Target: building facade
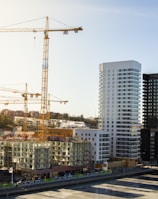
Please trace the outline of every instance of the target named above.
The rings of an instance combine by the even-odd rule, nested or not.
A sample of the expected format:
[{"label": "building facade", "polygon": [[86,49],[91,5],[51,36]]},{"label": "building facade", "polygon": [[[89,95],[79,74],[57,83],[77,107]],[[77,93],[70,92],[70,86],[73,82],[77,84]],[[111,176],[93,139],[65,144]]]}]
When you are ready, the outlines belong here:
[{"label": "building facade", "polygon": [[0,140],[0,168],[8,168],[13,167],[15,171],[20,171],[24,174],[25,173],[32,175],[36,173],[43,174],[41,173],[46,173],[50,175],[54,172],[54,168],[58,166],[62,169],[62,166],[66,166],[68,170],[73,170],[78,168],[82,169],[83,168],[89,169],[91,163],[91,159],[90,154],[91,146],[89,141],[84,141],[80,139],[76,138],[65,138],[61,137],[57,138],[54,137],[54,139],[50,141],[46,141],[42,142],[38,141],[37,142],[33,141],[15,140]]},{"label": "building facade", "polygon": [[140,102],[141,80],[141,64],[135,61],[122,61],[118,62],[111,62],[100,64],[99,69],[99,121],[98,125],[99,129],[103,130],[109,134],[110,140],[110,145],[111,157],[123,158],[132,159],[138,159],[140,156]]},{"label": "building facade", "polygon": [[151,129],[147,128],[145,129],[141,129],[141,157],[143,161],[146,161],[152,163],[158,163],[158,129]]},{"label": "building facade", "polygon": [[34,170],[50,168],[51,167],[52,155],[52,142],[38,142],[18,140],[2,140],[4,141],[0,141],[1,149],[0,167],[5,167],[9,168],[10,167],[14,167],[15,170]]},{"label": "building facade", "polygon": [[156,162],[158,162],[158,74],[143,74],[143,127],[141,130],[141,157],[143,161],[149,161],[153,163]]},{"label": "building facade", "polygon": [[158,74],[143,74],[143,124],[144,128],[158,128]]},{"label": "building facade", "polygon": [[92,164],[102,163],[109,159],[110,155],[109,142],[109,133],[104,132],[106,131],[95,129],[74,129],[74,136],[76,136],[83,140],[88,141],[90,142],[91,146],[91,160]]},{"label": "building facade", "polygon": [[52,162],[53,166],[55,164],[65,166],[83,166],[87,168],[90,166],[90,146],[90,142],[88,141],[84,141],[79,139],[73,138],[68,138],[64,140],[62,139],[57,140],[59,141],[52,141],[52,150],[53,148],[52,155]]}]

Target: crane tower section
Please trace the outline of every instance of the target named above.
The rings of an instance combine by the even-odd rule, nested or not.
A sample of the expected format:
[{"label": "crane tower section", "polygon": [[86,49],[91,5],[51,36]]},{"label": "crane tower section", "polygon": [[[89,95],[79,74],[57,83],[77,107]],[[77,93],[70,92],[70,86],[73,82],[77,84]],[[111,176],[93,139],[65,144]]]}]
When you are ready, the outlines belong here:
[{"label": "crane tower section", "polygon": [[42,32],[44,33],[43,54],[42,74],[42,78],[41,95],[41,114],[43,121],[43,128],[42,133],[44,137],[44,121],[46,117],[47,112],[48,100],[48,63],[49,45],[49,40],[48,33],[51,32],[60,32],[58,31],[65,33],[63,34],[67,34],[70,31],[72,31],[76,33],[79,31],[83,30],[82,27],[71,28],[55,29],[50,29],[49,26],[48,17],[46,17],[46,21],[45,28],[0,28],[0,32],[37,32]]},{"label": "crane tower section", "polygon": [[42,73],[42,77],[41,94],[41,114],[44,116],[47,112],[47,103],[48,99],[47,101],[48,93],[48,59],[49,45],[49,41],[48,32],[49,26],[48,21],[48,17],[46,17],[46,25],[44,33],[43,54],[43,58]]}]

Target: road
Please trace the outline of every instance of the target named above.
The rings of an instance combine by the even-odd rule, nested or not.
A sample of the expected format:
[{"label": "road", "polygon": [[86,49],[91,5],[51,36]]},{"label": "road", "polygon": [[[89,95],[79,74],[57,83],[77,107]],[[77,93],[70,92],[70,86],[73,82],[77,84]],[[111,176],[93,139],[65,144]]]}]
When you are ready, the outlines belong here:
[{"label": "road", "polygon": [[101,174],[94,175],[90,175],[79,178],[62,179],[47,183],[29,184],[22,185],[18,187],[14,188],[6,189],[1,189],[0,194],[0,196],[3,196],[20,194],[34,192],[32,191],[37,192],[43,190],[55,189],[59,188],[64,187],[75,185],[79,185],[81,184],[93,182],[103,180],[107,180],[119,178],[122,178],[126,176],[131,176],[146,173],[148,173],[154,170],[152,170],[148,168],[144,169],[139,169],[132,169],[127,172],[118,173],[105,175],[99,175]]},{"label": "road", "polygon": [[36,199],[46,199],[50,198],[55,199],[105,199],[122,199],[126,198],[139,199],[157,199],[158,193],[158,175],[146,174],[144,175],[134,176],[116,179],[108,180],[103,181],[76,185],[65,188],[54,189],[50,189],[46,191],[38,191],[40,192],[26,194],[12,197],[13,196],[7,197],[3,197],[3,199]]}]

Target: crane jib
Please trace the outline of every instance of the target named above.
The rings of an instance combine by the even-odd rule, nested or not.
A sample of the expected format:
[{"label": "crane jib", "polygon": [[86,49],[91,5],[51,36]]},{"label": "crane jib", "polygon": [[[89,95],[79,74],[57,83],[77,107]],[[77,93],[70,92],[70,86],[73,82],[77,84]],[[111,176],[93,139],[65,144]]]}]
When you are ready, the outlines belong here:
[{"label": "crane jib", "polygon": [[[47,96],[48,94],[48,62],[49,46],[49,42],[48,33],[51,32],[58,32],[60,31],[66,34],[70,31],[77,33],[79,31],[83,30],[82,27],[57,29],[51,29],[49,28],[48,17],[46,17],[46,19],[45,28],[9,28],[1,27],[0,30],[1,34],[3,32],[32,32],[34,33],[39,32],[43,32],[44,34],[43,54],[42,74],[41,97],[41,110],[43,122],[42,132],[44,136],[44,128],[45,130],[44,122],[48,107],[47,108],[48,102]],[[26,95],[25,102],[25,110],[27,107],[27,97]]]},{"label": "crane jib", "polygon": [[62,31],[60,32],[69,31],[74,31],[76,33],[79,31],[83,30],[82,27],[77,27],[79,28],[75,28],[59,29],[51,29],[37,28],[33,29],[35,28],[0,28],[0,32],[36,32],[34,33],[39,32],[57,32]]}]

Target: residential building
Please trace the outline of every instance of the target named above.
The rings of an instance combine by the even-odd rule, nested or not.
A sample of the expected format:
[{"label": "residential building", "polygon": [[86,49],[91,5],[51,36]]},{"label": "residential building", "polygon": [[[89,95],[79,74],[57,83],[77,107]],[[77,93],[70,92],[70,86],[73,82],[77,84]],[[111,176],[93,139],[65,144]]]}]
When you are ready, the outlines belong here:
[{"label": "residential building", "polygon": [[[70,128],[68,129],[77,128],[87,128],[86,124],[84,123],[86,122],[78,121],[63,120],[59,119],[48,119],[50,120],[46,120],[45,119],[44,124],[48,126],[48,125],[51,126],[58,128],[65,129],[63,128],[67,129]],[[27,117],[27,124],[28,128],[30,126],[39,127],[43,122],[43,120],[38,118],[32,117]],[[15,116],[14,119],[14,121],[16,124],[23,125],[24,119],[24,117]]]},{"label": "residential building", "polygon": [[76,136],[83,140],[85,140],[90,141],[91,145],[91,161],[93,165],[100,163],[102,163],[109,159],[110,154],[109,149],[109,133],[104,132],[106,131],[95,129],[74,129],[74,136]]},{"label": "residential building", "polygon": [[144,129],[141,129],[141,157],[143,161],[146,161],[152,163],[158,163],[158,127],[157,129],[153,129],[148,128]]},{"label": "residential building", "polygon": [[158,74],[143,74],[143,124],[144,128],[158,128]]},{"label": "residential building", "polygon": [[58,171],[59,166],[59,170],[63,172],[62,167],[66,170],[70,171],[80,169],[89,169],[91,161],[90,151],[91,147],[89,141],[84,141],[78,138],[70,137],[52,137],[52,141],[44,141],[36,140],[38,141],[25,140],[20,137],[16,139],[4,140],[0,140],[0,168],[8,168],[13,167],[17,171],[21,171],[24,176],[24,174],[31,177],[38,175],[52,176],[54,171]]},{"label": "residential building", "polygon": [[15,169],[18,170],[34,170],[50,168],[51,164],[52,150],[52,143],[50,142],[36,142],[32,141],[16,140],[2,140],[4,141],[0,141],[1,149],[1,162],[0,167],[6,167],[8,168],[14,166]]},{"label": "residential building", "polygon": [[121,61],[119,62],[112,62],[104,63],[100,64],[99,69],[99,123],[98,125],[99,129],[103,130],[107,133],[109,133],[110,141],[110,145],[111,157],[124,158],[136,160],[140,157],[140,102],[141,80],[141,64],[136,61]]},{"label": "residential building", "polygon": [[158,163],[158,75],[157,73],[155,74],[143,74],[143,127],[141,130],[141,157],[143,161],[149,161],[153,163],[156,162]]},{"label": "residential building", "polygon": [[83,166],[87,168],[89,167],[91,158],[90,155],[90,142],[86,140],[82,140],[77,138],[65,138],[67,139],[61,138],[56,139],[58,140],[53,140],[52,143],[52,162],[53,166],[55,164],[65,166]]}]

